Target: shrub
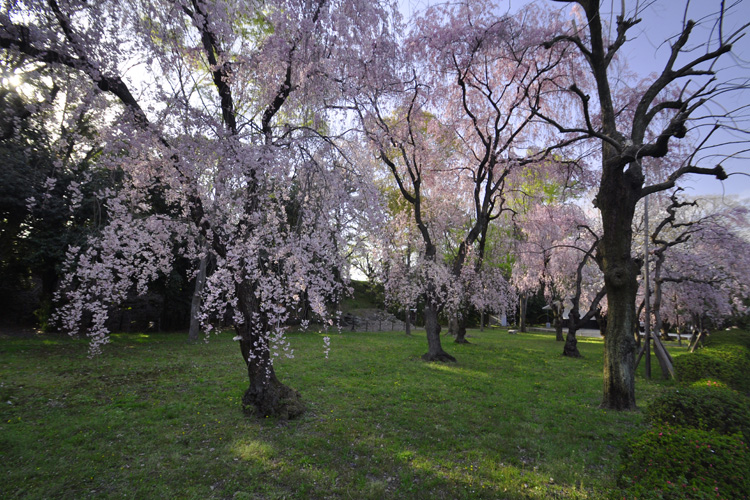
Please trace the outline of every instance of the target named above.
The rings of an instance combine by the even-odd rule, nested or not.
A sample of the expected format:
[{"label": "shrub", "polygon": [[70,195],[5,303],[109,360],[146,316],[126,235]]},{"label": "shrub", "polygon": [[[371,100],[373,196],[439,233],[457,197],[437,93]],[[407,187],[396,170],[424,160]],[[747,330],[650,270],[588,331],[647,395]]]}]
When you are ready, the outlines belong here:
[{"label": "shrub", "polygon": [[724,388],[728,388],[728,385],[722,381],[718,380],[702,379],[697,381],[690,384],[690,387],[711,387]]},{"label": "shrub", "polygon": [[711,381],[707,381],[706,385],[697,387],[684,387],[676,390],[663,393],[651,402],[647,410],[648,418],[655,424],[664,424],[676,426],[691,427],[706,430],[712,430],[722,434],[730,434],[741,433],[746,441],[750,441],[750,400],[743,395],[728,388],[713,385]]},{"label": "shrub", "polygon": [[706,348],[702,349],[695,353],[683,355],[675,358],[674,366],[680,381],[689,384],[702,379],[707,379],[723,381],[733,388],[746,394],[750,394],[750,372],[747,368],[750,364],[750,334],[743,332],[719,332],[712,335]]},{"label": "shrub", "polygon": [[726,345],[741,346],[750,351],[750,332],[746,331],[730,330],[728,331],[719,331],[712,334],[708,337],[707,345],[711,347],[717,347]]},{"label": "shrub", "polygon": [[683,500],[681,499],[729,499],[734,500],[747,499],[750,491],[750,450],[738,435],[727,436],[714,432],[688,428],[673,428],[666,426],[659,426],[631,440],[623,450],[621,458],[622,462],[618,482],[623,498]]}]

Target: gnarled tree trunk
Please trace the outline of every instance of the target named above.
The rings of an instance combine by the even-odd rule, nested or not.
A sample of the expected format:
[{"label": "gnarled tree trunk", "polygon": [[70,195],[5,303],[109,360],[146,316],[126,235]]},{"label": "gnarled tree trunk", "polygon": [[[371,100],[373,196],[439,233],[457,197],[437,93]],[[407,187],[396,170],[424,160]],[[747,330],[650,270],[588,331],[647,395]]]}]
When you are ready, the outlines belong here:
[{"label": "gnarled tree trunk", "polygon": [[[632,223],[635,207],[639,197],[643,177],[629,171],[623,172],[607,167],[606,162],[597,201],[602,217],[604,231],[598,250],[597,260],[603,272],[608,299],[607,327],[605,340],[603,376],[604,380],[602,408],[621,410],[635,409],[635,342],[632,333],[637,323],[635,307],[638,285],[637,281],[640,265],[631,255],[632,235]],[[604,147],[606,157],[609,148]]]},{"label": "gnarled tree trunk", "polygon": [[428,344],[428,352],[423,355],[422,359],[426,361],[438,361],[447,362],[447,361],[456,362],[455,358],[443,350],[440,341],[440,335],[441,327],[438,320],[439,310],[427,299],[424,311],[426,333]]},{"label": "gnarled tree trunk", "polygon": [[208,255],[206,255],[200,260],[198,273],[196,277],[196,281],[191,304],[190,323],[188,335],[188,342],[197,342],[199,338],[200,328],[200,321],[198,316],[200,312],[202,300],[202,294],[206,279]]},{"label": "gnarled tree trunk", "polygon": [[574,309],[569,312],[569,320],[568,331],[565,342],[563,353],[564,356],[580,358],[581,354],[577,348],[577,341],[576,334],[578,327],[579,320],[580,320],[578,311]]},{"label": "gnarled tree trunk", "polygon": [[466,338],[467,329],[466,326],[466,314],[459,314],[461,313],[455,315],[456,321],[455,339],[455,343],[464,344],[469,344],[469,342]]},{"label": "gnarled tree trunk", "polygon": [[564,320],[563,316],[564,312],[564,306],[562,301],[553,301],[551,305],[553,316],[553,324],[555,328],[556,337],[556,341],[565,341],[565,338],[563,334],[563,324]]},{"label": "gnarled tree trunk", "polygon": [[269,325],[260,308],[251,286],[244,283],[237,285],[238,304],[244,323],[234,325],[240,340],[240,349],[247,366],[249,381],[249,386],[242,399],[243,410],[247,413],[263,417],[273,416],[283,419],[293,419],[303,414],[305,409],[300,394],[295,390],[281,383],[276,377],[269,347],[264,333],[268,331]]}]

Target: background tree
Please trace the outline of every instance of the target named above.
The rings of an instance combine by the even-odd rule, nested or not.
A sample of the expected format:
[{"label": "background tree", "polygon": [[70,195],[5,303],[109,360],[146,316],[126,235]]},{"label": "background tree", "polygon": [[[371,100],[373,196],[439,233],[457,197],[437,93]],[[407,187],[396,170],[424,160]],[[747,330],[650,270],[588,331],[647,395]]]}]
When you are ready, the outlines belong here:
[{"label": "background tree", "polygon": [[[401,97],[407,99],[397,120],[391,120],[380,111],[381,102],[374,94],[368,103],[370,115],[360,114],[367,135],[380,159],[390,170],[402,196],[413,208],[400,214],[412,215],[421,238],[419,260],[415,264],[419,276],[418,280],[425,305],[425,327],[427,332],[428,352],[422,358],[431,361],[456,361],[453,357],[442,349],[440,338],[439,312],[444,308],[452,286],[438,256],[438,240],[442,232],[433,230],[432,224],[442,218],[429,218],[429,208],[425,205],[428,197],[425,193],[431,188],[430,181],[434,180],[428,164],[444,161],[441,150],[432,144],[444,145],[452,139],[448,131],[422,109],[423,97],[419,87],[405,90]],[[403,259],[398,258],[387,267],[392,273],[388,277],[396,277],[399,283],[410,274],[405,270],[401,270],[397,263]]]},{"label": "background tree", "polygon": [[[429,181],[434,186],[450,186],[450,196],[464,205],[465,223],[451,227],[451,238],[456,241],[454,254],[444,259],[449,262],[451,279],[458,283],[471,253],[481,257],[490,223],[507,210],[506,191],[513,178],[527,169],[551,168],[553,163],[543,154],[533,154],[535,141],[539,140],[533,122],[534,115],[527,101],[533,95],[534,107],[544,106],[541,100],[551,74],[559,68],[560,54],[542,50],[528,33],[538,34],[530,16],[523,13],[514,18],[499,15],[491,1],[473,1],[429,7],[416,21],[404,47],[402,68],[396,79],[376,77],[366,100],[361,100],[358,105],[364,129],[378,156],[389,168],[402,195],[414,208],[414,222],[422,234],[423,260],[435,269],[428,274],[433,279],[446,274],[438,270],[438,218],[427,219],[424,191]],[[438,300],[440,286],[450,290],[447,277],[442,284],[426,282],[427,306],[425,310],[429,350],[424,359],[451,360],[439,344],[438,314],[446,305]]]},{"label": "background tree", "polygon": [[[0,273],[4,284],[0,304],[4,320],[23,324],[38,323],[40,327],[47,329],[55,289],[67,246],[81,242],[87,234],[106,221],[106,212],[94,197],[97,191],[113,187],[117,181],[117,174],[98,167],[96,163],[101,150],[97,133],[96,101],[80,91],[82,83],[75,75],[30,62],[16,54],[3,53],[4,72],[0,86],[0,114],[2,126],[0,138],[0,154],[4,161],[0,176]],[[37,320],[29,317],[32,310]]]},{"label": "background tree", "polygon": [[[519,226],[523,235],[519,243],[518,259],[514,268],[514,281],[531,292],[543,289],[548,303],[556,316],[556,328],[558,336],[562,336],[562,316],[564,308],[570,303],[568,311],[568,327],[563,354],[572,357],[581,357],[577,347],[576,332],[596,313],[605,294],[600,272],[593,268],[593,256],[599,241],[595,225],[580,206],[574,203],[556,203],[551,205],[540,204],[520,219]],[[588,305],[581,314],[582,303]]]},{"label": "background tree", "polygon": [[709,319],[716,327],[721,326],[724,320],[741,313],[745,310],[744,302],[748,295],[747,278],[750,274],[750,263],[747,256],[750,244],[743,233],[748,227],[748,212],[746,207],[709,199],[685,200],[678,189],[671,195],[656,227],[650,236],[653,247],[653,266],[650,270],[653,277],[653,304],[654,328],[657,333],[666,333],[667,329],[665,323],[673,325],[692,321],[699,326],[702,318]]},{"label": "background tree", "polygon": [[513,250],[514,242],[512,224],[512,214],[499,218],[490,226],[482,242],[479,243],[471,273],[477,276],[465,286],[469,292],[468,302],[473,309],[480,313],[480,329],[483,329],[488,315],[505,315],[514,309],[516,293],[511,284],[512,265],[514,257]]},{"label": "background tree", "polygon": [[381,226],[380,236],[377,240],[378,251],[374,253],[379,266],[377,278],[384,286],[385,296],[387,303],[394,307],[405,311],[406,334],[411,335],[411,311],[417,309],[421,293],[422,286],[419,282],[418,250],[419,246],[419,236],[414,225],[409,222],[414,219],[411,207],[398,192],[383,185],[383,193],[387,201],[388,215],[387,222]]}]

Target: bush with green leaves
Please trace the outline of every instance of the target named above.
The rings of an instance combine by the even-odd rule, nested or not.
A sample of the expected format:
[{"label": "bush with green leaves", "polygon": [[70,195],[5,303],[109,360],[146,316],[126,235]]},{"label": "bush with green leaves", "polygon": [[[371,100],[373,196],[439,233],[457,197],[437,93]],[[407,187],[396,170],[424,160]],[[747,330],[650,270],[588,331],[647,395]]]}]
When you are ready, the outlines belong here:
[{"label": "bush with green leaves", "polygon": [[725,346],[729,345],[734,346],[743,346],[746,350],[750,350],[750,331],[734,330],[728,330],[724,331],[718,331],[709,336],[707,343],[707,345],[713,348],[717,348],[721,346]]},{"label": "bush with green leaves", "polygon": [[732,434],[739,433],[743,434],[744,439],[750,441],[750,399],[739,393],[728,388],[719,386],[711,381],[706,381],[705,385],[701,386],[682,387],[678,389],[665,392],[652,401],[647,410],[648,418],[655,424],[663,424],[709,430],[724,434]]},{"label": "bush with green leaves", "polygon": [[730,387],[724,382],[719,380],[705,379],[701,379],[690,384],[689,387],[707,387],[726,388]]},{"label": "bush with green leaves", "polygon": [[680,500],[688,499],[716,499],[739,500],[750,498],[750,450],[739,434],[725,435],[716,432],[682,427],[656,426],[651,430],[630,440],[622,452],[618,486],[622,489],[619,496],[623,498]]},{"label": "bush with green leaves", "polygon": [[695,353],[687,354],[675,358],[674,365],[679,381],[689,384],[704,379],[718,380],[726,383],[733,388],[746,394],[750,394],[750,370],[747,369],[750,364],[750,333],[744,332],[730,331],[728,332],[718,332],[710,336],[707,347]]}]

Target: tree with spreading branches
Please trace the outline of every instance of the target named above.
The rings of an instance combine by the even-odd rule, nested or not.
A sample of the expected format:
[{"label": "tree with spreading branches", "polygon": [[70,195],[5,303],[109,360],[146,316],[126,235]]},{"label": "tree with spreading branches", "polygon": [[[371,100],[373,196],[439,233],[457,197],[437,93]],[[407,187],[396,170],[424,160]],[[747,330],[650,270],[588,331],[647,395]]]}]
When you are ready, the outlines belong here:
[{"label": "tree with spreading branches", "polygon": [[[538,148],[539,131],[534,122],[536,109],[549,110],[552,102],[541,97],[554,88],[553,75],[562,70],[561,61],[565,52],[543,50],[539,42],[549,33],[540,28],[548,18],[525,11],[513,17],[499,13],[494,3],[484,0],[471,1],[431,6],[416,18],[398,59],[400,70],[391,75],[378,74],[356,104],[364,132],[377,156],[387,167],[402,196],[412,207],[413,221],[421,236],[421,259],[426,269],[424,281],[425,315],[428,343],[427,360],[453,361],[440,344],[438,314],[446,308],[446,302],[461,303],[461,277],[471,265],[475,274],[481,271],[490,224],[511,209],[509,201],[513,187],[521,184],[524,173],[530,170],[558,172],[566,166]],[[464,219],[452,225],[434,209],[441,195],[457,202]],[[449,232],[452,251],[447,252],[440,239]],[[465,340],[460,327],[457,343]]]},{"label": "tree with spreading branches", "polygon": [[[573,18],[564,31],[544,43],[549,49],[564,47],[580,55],[580,66],[586,68],[586,77],[577,81],[575,77],[559,80],[560,90],[578,98],[578,111],[565,116],[553,115],[541,110],[536,113],[537,118],[549,124],[569,142],[594,141],[600,143],[600,179],[595,204],[601,214],[603,230],[595,257],[604,274],[608,300],[607,331],[605,339],[603,408],[626,410],[635,409],[635,342],[632,333],[637,322],[635,305],[638,288],[637,278],[641,265],[631,252],[633,237],[632,226],[636,205],[643,196],[673,188],[678,180],[689,174],[702,174],[724,179],[728,176],[721,165],[705,166],[697,152],[718,144],[722,127],[737,129],[731,120],[741,118],[743,108],[723,110],[721,115],[714,113],[712,104],[725,94],[747,90],[747,82],[722,77],[721,64],[732,53],[732,47],[747,31],[747,23],[727,30],[732,12],[740,12],[740,2],[718,2],[716,14],[698,21],[686,20],[678,34],[666,40],[670,48],[657,73],[636,83],[616,71],[626,65],[623,49],[642,16],[654,15],[649,9],[655,2],[637,3],[633,11],[628,11],[623,0],[612,38],[608,36],[602,4],[597,0],[557,0],[574,5]],[[696,152],[662,179],[655,181],[646,179],[643,160],[667,156],[675,143],[689,135],[697,136]],[[697,28],[707,24],[712,27],[707,34]],[[733,138],[724,142],[738,142]]]},{"label": "tree with spreading branches", "polygon": [[107,122],[98,130],[104,144],[101,165],[123,173],[122,187],[98,193],[110,216],[110,222],[83,245],[69,247],[61,297],[60,319],[70,332],[87,331],[95,354],[109,338],[105,325],[108,310],[134,291],[140,293],[175,264],[174,248],[197,266],[210,252],[214,270],[206,279],[200,316],[205,325],[230,316],[250,382],[241,403],[251,413],[294,418],[305,409],[298,392],[277,380],[273,359],[293,353],[284,335],[286,319],[305,303],[328,325],[336,320],[327,304],[335,303],[345,289],[346,264],[343,258],[340,221],[367,208],[369,201],[333,145],[332,108],[348,92],[356,92],[360,75],[354,62],[379,58],[380,47],[387,47],[394,16],[390,8],[380,3],[355,0],[102,0],[26,0],[2,3],[0,10],[0,49],[39,66],[52,66],[83,76],[89,84],[83,91],[100,98],[100,117]]},{"label": "tree with spreading branches", "polygon": [[711,198],[685,199],[681,189],[673,191],[664,202],[664,207],[657,225],[650,235],[652,245],[653,265],[649,271],[652,276],[653,289],[651,310],[656,334],[663,334],[667,332],[666,324],[673,325],[692,322],[700,324],[694,318],[706,318],[719,327],[725,319],[744,313],[746,309],[744,303],[750,291],[747,280],[750,275],[750,242],[741,233],[749,228],[748,209],[742,205],[730,204]]},{"label": "tree with spreading branches", "polygon": [[519,241],[516,261],[514,265],[514,282],[520,289],[532,292],[542,289],[555,318],[558,338],[562,337],[563,309],[569,303],[567,333],[564,337],[563,356],[581,357],[577,344],[576,332],[596,314],[606,294],[600,272],[595,266],[593,257],[599,242],[599,235],[594,222],[577,203],[565,203],[543,204],[536,207],[519,220],[519,226],[523,236]]}]

